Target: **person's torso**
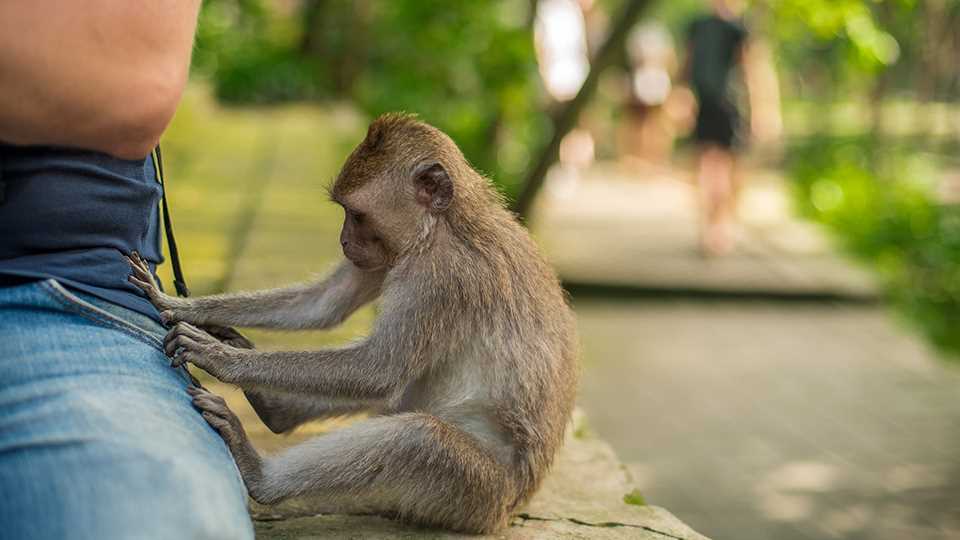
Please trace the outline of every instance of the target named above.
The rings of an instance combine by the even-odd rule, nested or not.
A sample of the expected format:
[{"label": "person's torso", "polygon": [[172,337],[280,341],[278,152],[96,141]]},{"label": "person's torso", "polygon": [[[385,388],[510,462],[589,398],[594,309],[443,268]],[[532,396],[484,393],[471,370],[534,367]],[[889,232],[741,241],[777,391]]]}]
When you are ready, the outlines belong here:
[{"label": "person's torso", "polygon": [[721,98],[726,96],[729,76],[738,61],[738,56],[746,35],[744,27],[739,23],[711,15],[697,20],[691,25],[689,38],[691,49],[691,78],[695,92],[702,97],[713,98]]},{"label": "person's torso", "polygon": [[135,251],[154,265],[162,261],[159,233],[158,204],[162,191],[157,180],[152,159],[124,160],[96,152],[52,147],[17,147],[0,143],[0,275],[34,278],[53,278],[65,284],[154,318],[159,317],[152,305],[127,279],[130,269],[123,256]]}]

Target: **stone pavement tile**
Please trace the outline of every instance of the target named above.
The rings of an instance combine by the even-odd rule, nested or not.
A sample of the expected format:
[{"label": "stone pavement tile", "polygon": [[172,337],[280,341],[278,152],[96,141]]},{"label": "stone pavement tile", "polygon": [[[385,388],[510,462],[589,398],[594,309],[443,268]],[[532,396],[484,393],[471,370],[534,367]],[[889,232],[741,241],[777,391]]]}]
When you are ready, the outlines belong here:
[{"label": "stone pavement tile", "polygon": [[899,327],[884,309],[860,306],[671,301],[615,302],[575,299],[583,345],[584,375],[580,401],[597,433],[612,443],[650,503],[663,505],[696,529],[716,538],[799,540],[809,538],[928,538],[942,540],[960,537],[960,366],[941,360],[916,338]]}]

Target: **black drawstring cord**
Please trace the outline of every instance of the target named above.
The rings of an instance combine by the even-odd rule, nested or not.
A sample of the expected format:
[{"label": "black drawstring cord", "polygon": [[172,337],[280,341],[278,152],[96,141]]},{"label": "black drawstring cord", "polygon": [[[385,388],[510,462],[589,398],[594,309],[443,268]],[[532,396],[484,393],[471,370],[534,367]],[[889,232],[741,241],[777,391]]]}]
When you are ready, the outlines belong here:
[{"label": "black drawstring cord", "polygon": [[170,213],[167,201],[167,192],[165,188],[161,149],[159,143],[154,150],[154,161],[157,176],[162,189],[162,196],[161,200],[165,233],[174,277],[174,285],[178,296],[183,297],[189,296],[189,290],[186,285],[181,266],[177,246],[174,235]]}]

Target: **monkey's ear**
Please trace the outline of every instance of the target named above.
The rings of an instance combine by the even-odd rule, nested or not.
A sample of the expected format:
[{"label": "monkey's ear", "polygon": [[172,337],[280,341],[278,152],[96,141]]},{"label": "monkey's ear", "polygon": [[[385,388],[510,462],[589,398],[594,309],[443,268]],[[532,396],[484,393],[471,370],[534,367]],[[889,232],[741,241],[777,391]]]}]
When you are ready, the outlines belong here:
[{"label": "monkey's ear", "polygon": [[450,205],[453,198],[453,183],[447,172],[441,164],[434,162],[420,168],[415,177],[416,198],[417,202],[434,211],[445,211]]}]

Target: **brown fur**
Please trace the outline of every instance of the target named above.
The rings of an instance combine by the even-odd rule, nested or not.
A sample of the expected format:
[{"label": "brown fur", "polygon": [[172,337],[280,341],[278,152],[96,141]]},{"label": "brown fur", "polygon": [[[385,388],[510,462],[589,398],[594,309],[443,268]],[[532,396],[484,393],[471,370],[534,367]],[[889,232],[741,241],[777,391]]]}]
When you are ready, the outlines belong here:
[{"label": "brown fur", "polygon": [[474,532],[490,532],[504,526],[510,514],[537,490],[558,449],[573,405],[578,372],[574,320],[555,275],[487,179],[472,169],[454,143],[444,133],[407,115],[390,114],[375,120],[364,140],[348,158],[331,191],[333,198],[348,210],[341,241],[348,258],[328,280],[258,293],[242,293],[184,301],[145,288],[170,320],[206,324],[287,327],[326,327],[336,324],[365,301],[381,296],[381,313],[369,338],[343,348],[306,352],[259,352],[229,347],[188,324],[180,322],[168,338],[168,351],[248,390],[272,396],[257,402],[288,413],[260,412],[280,429],[335,411],[373,408],[383,414],[264,460],[253,454],[238,423],[215,396],[199,394],[194,400],[233,450],[253,497],[268,502],[308,493],[357,508],[393,514],[414,522]]}]

